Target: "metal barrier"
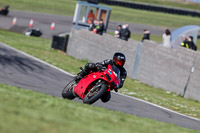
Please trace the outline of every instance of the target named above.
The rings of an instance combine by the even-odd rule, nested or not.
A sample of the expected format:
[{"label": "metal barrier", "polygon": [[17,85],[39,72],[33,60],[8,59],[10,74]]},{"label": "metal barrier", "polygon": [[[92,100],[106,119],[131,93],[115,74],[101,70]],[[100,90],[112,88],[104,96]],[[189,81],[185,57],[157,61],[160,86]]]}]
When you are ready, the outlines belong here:
[{"label": "metal barrier", "polygon": [[185,15],[187,16],[200,17],[200,11],[191,10],[187,10],[179,8],[168,7],[155,5],[150,4],[146,4],[133,2],[124,2],[120,1],[108,0],[99,0],[100,3],[102,3],[110,5],[120,6],[130,8],[144,10],[152,11],[161,12],[172,14]]}]

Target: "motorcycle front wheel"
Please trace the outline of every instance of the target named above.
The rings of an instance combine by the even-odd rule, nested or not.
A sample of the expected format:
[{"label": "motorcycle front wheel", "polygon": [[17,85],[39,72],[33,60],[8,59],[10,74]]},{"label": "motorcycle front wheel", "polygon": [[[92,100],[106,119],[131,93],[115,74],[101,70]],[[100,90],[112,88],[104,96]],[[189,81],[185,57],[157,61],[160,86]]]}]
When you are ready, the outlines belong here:
[{"label": "motorcycle front wheel", "polygon": [[102,84],[101,86],[94,88],[96,89],[91,89],[86,95],[83,100],[83,103],[90,104],[92,104],[102,97],[105,92],[107,91],[108,87],[107,83]]},{"label": "motorcycle front wheel", "polygon": [[67,84],[64,88],[62,92],[62,97],[65,98],[70,99],[71,100],[75,98],[75,96],[73,92],[73,89],[76,85],[77,84],[75,80],[73,80]]}]

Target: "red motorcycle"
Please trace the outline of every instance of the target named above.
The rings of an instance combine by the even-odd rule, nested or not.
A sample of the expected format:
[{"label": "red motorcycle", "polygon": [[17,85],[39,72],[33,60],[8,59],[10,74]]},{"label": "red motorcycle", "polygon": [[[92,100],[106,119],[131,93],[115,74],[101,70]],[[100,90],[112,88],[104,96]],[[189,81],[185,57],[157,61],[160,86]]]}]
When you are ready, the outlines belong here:
[{"label": "red motorcycle", "polygon": [[106,93],[114,89],[116,92],[115,88],[119,85],[120,81],[120,70],[114,65],[108,65],[108,67],[106,68],[104,67],[99,70],[96,72],[91,72],[80,80],[80,81],[76,82],[78,81],[73,80],[65,86],[62,93],[62,97],[64,98],[71,99],[71,100],[77,97],[83,100],[83,103],[90,104],[91,104],[95,102],[99,99]]}]

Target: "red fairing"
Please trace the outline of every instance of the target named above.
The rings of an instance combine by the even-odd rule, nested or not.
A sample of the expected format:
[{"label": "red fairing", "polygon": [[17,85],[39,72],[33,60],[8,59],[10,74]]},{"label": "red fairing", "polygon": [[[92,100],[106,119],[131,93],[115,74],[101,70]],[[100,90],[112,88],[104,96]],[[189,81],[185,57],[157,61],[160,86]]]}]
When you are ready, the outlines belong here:
[{"label": "red fairing", "polygon": [[90,85],[91,83],[100,78],[101,78],[100,75],[102,75],[98,72],[94,73],[92,73],[86,76],[82,79],[80,80],[78,84],[74,87],[74,92],[78,95],[83,99],[84,98],[86,94],[84,93],[88,90],[86,89],[91,89],[93,86]]},{"label": "red fairing", "polygon": [[113,70],[111,66],[112,65],[108,65],[108,69],[107,67],[106,71],[102,72],[94,72],[86,76],[82,79],[79,82],[74,88],[74,92],[82,99],[86,96],[87,92],[95,85],[91,84],[100,79],[101,79],[107,82],[108,84],[108,90],[106,91],[109,91],[113,89],[114,89],[115,85],[114,87],[113,83],[117,84],[116,85],[120,83],[120,81],[117,77],[117,75]]}]

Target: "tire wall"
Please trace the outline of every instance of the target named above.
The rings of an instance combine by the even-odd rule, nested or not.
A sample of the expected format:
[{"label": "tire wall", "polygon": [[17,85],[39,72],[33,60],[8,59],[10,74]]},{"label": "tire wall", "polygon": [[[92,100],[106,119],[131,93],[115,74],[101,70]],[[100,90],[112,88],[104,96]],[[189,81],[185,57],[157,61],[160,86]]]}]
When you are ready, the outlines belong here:
[{"label": "tire wall", "polygon": [[141,3],[137,2],[128,2],[124,1],[110,0],[99,0],[99,2],[105,4],[110,5],[123,7],[135,9],[151,11],[167,13],[172,14],[184,15],[187,16],[200,17],[200,11],[196,10],[192,10],[188,9],[180,8],[165,6],[156,5],[152,4]]}]

